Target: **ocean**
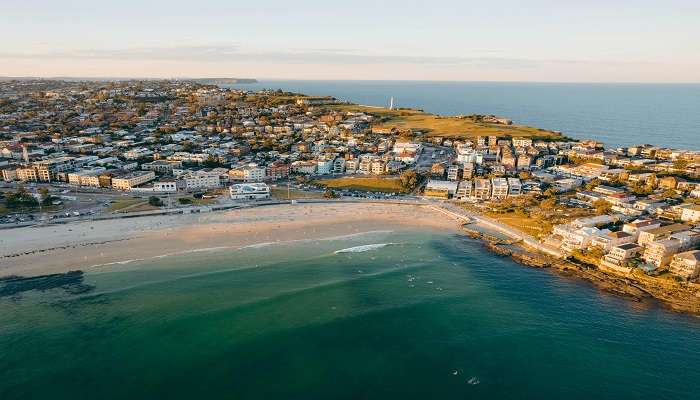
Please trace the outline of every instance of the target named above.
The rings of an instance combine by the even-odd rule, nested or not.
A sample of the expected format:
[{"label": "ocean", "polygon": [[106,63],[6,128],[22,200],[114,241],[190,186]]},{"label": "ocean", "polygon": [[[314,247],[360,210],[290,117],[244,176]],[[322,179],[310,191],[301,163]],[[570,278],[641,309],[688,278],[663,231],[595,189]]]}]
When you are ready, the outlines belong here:
[{"label": "ocean", "polygon": [[455,234],[413,231],[383,231],[317,240],[252,246],[237,250],[214,250],[99,267],[60,282],[35,282],[30,285],[0,285],[0,399],[325,399],[544,399],[696,399],[700,376],[700,320],[602,293],[584,282],[559,276],[547,270],[531,269],[485,251],[479,242]]},{"label": "ocean", "polygon": [[340,99],[367,105],[388,106],[390,97],[394,97],[396,106],[418,108],[441,115],[478,114],[493,114],[510,118],[521,124],[558,131],[575,138],[600,140],[610,148],[646,143],[667,147],[700,150],[700,84],[581,84],[470,82],[390,81],[263,81],[255,84],[230,85],[237,88],[255,90],[264,88],[279,89],[312,95],[330,95]]}]

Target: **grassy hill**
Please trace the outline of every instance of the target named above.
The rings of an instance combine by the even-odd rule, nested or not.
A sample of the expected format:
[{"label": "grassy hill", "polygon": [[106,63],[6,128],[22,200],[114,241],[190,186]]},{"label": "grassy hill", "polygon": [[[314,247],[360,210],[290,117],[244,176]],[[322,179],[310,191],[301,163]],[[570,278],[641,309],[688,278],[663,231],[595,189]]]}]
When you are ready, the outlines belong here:
[{"label": "grassy hill", "polygon": [[325,107],[333,110],[352,112],[362,112],[373,115],[377,118],[372,127],[376,129],[384,129],[389,130],[393,128],[400,130],[406,130],[410,129],[415,132],[422,132],[428,136],[437,136],[468,139],[478,136],[496,136],[529,137],[546,140],[561,140],[568,139],[555,132],[516,124],[508,125],[477,122],[470,117],[452,116],[441,116],[414,109],[408,109],[390,110],[386,108],[347,104],[341,105],[330,105]]}]

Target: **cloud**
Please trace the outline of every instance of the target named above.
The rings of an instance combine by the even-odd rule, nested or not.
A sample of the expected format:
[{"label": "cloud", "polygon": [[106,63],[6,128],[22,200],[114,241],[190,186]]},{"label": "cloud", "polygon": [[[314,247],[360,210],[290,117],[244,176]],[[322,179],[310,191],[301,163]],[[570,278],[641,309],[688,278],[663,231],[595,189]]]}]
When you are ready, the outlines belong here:
[{"label": "cloud", "polygon": [[[236,45],[226,45],[222,46],[185,46],[118,49],[90,49],[50,52],[18,53],[0,53],[0,58],[17,59],[60,59],[83,60],[121,60],[211,62],[262,63],[324,65],[414,65],[486,67],[510,69],[515,68],[536,68],[546,64],[563,64],[622,66],[650,64],[650,62],[620,61],[561,60],[551,59],[546,60],[492,56],[459,56],[390,55],[372,54],[356,50],[340,49],[324,49],[273,51],[257,51],[243,49]],[[491,54],[497,50],[490,50]]]}]

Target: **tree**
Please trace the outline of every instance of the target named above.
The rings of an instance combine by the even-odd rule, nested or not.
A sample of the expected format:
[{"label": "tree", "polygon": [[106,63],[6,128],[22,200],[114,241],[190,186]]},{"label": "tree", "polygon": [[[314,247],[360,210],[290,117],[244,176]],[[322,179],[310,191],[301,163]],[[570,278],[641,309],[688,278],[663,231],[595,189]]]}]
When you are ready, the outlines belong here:
[{"label": "tree", "polygon": [[585,185],[585,189],[590,191],[594,189],[598,186],[599,186],[601,182],[600,181],[598,178],[595,178],[589,182]]},{"label": "tree", "polygon": [[162,201],[159,197],[155,196],[150,196],[148,201],[149,205],[156,207],[159,207],[163,206],[163,202]]},{"label": "tree", "polygon": [[405,191],[409,192],[414,190],[418,184],[418,177],[415,171],[409,170],[401,174],[400,179],[400,183],[402,187]]},{"label": "tree", "polygon": [[334,199],[339,197],[340,196],[331,189],[326,189],[326,190],[324,193],[323,197],[327,199]]},{"label": "tree", "polygon": [[549,197],[541,202],[539,207],[545,210],[551,210],[555,208],[557,203],[557,201],[555,197]]},{"label": "tree", "polygon": [[598,215],[603,215],[608,214],[611,210],[612,207],[611,204],[604,200],[600,199],[598,200],[597,200],[592,204],[596,211],[597,216]]}]

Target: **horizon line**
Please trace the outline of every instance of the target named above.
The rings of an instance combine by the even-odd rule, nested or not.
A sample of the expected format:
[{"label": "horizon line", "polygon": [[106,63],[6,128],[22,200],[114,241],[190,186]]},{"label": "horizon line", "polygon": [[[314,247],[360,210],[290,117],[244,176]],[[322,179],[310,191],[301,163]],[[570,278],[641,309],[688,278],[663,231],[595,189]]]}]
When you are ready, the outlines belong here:
[{"label": "horizon line", "polygon": [[[20,76],[0,75],[0,79],[7,80],[63,80],[70,79],[90,81],[133,80],[149,80],[156,81],[179,80],[210,79],[255,79],[259,84],[263,81],[270,81],[274,82],[285,81],[312,82],[419,82],[442,83],[508,83],[531,84],[596,84],[641,85],[647,84],[652,85],[700,85],[700,81],[548,81],[498,80],[478,80],[424,79],[333,79],[285,78],[263,77],[257,78],[214,76],[201,76],[197,77],[187,76],[178,77],[132,76],[101,76],[97,75],[91,76],[33,76],[29,75],[25,76]],[[242,85],[255,83],[241,83]]]}]

